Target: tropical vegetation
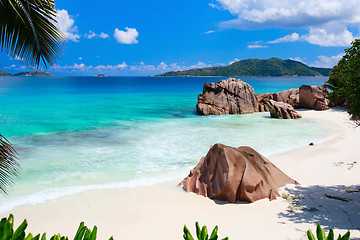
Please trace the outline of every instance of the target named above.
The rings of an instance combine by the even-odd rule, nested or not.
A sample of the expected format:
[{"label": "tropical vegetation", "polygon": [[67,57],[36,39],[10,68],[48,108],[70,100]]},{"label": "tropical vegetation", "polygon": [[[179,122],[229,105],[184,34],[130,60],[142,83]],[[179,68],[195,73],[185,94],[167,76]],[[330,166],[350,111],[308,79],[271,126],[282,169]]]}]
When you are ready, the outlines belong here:
[{"label": "tropical vegetation", "polygon": [[170,72],[158,75],[156,76],[327,76],[331,69],[323,68],[318,68],[310,67],[300,62],[292,60],[282,60],[278,58],[262,59],[248,59],[236,62],[228,66],[220,66],[204,68],[199,68],[182,71]]},{"label": "tropical vegetation", "polygon": [[[2,218],[0,222],[0,239],[3,240],[46,240],[46,233],[41,234],[43,235],[38,234],[34,236],[30,233],[26,236],[25,230],[28,224],[26,219],[20,224],[18,228],[14,231],[14,217],[10,214],[8,218]],[[97,229],[95,225],[92,231],[84,225],[84,222],[81,222],[75,235],[73,240],[96,240]],[[54,234],[49,240],[68,240],[68,236],[62,236],[59,234]],[[111,236],[109,240],[114,240]]]},{"label": "tropical vegetation", "polygon": [[0,191],[6,194],[8,189],[12,186],[13,182],[13,177],[17,175],[18,175],[19,169],[19,163],[17,158],[17,154],[15,150],[12,146],[7,139],[0,134]]},{"label": "tropical vegetation", "polygon": [[[317,226],[316,233],[317,233],[316,235],[318,240],[334,240],[335,238],[334,232],[332,228],[331,230],[330,228],[328,236],[326,236],[325,231],[321,227],[320,222]],[[350,232],[348,230],[347,233],[345,233],[342,237],[339,233],[337,240],[349,240],[350,236]],[[311,240],[316,240],[316,239],[311,230],[309,229],[307,232],[308,239]]]},{"label": "tropical vegetation", "polygon": [[357,39],[352,42],[352,46],[345,50],[345,54],[342,58],[330,73],[330,77],[324,86],[331,90],[329,97],[331,101],[338,105],[343,105],[348,111],[357,125],[360,125],[360,39]]},{"label": "tropical vegetation", "polygon": [[[196,235],[198,240],[217,240],[218,238],[217,231],[218,233],[218,226],[215,226],[209,238],[208,231],[206,226],[203,226],[201,229],[198,222],[197,221],[195,225],[196,227]],[[183,236],[184,240],[194,240],[194,239],[186,225],[184,225],[183,232],[184,232]],[[228,237],[224,238],[221,240],[228,240]]]},{"label": "tropical vegetation", "polygon": [[[20,59],[33,66],[38,67],[41,61],[45,66],[54,64],[57,60],[62,51],[62,45],[65,39],[64,34],[60,31],[56,25],[56,21],[55,17],[57,12],[54,6],[54,0],[0,0],[0,40],[1,50],[9,53],[15,58]],[[7,139],[0,135],[0,190],[5,193],[13,183],[12,177],[17,175],[19,166],[16,156],[16,152]],[[1,75],[8,75],[4,72],[1,72]]]},{"label": "tropical vegetation", "polygon": [[62,45],[65,39],[64,34],[60,31],[56,25],[56,21],[55,17],[57,12],[54,6],[54,0],[0,0],[0,38],[1,50],[9,53],[18,59],[21,59],[33,66],[38,67],[41,61],[45,66],[54,64],[58,59],[62,51]]}]

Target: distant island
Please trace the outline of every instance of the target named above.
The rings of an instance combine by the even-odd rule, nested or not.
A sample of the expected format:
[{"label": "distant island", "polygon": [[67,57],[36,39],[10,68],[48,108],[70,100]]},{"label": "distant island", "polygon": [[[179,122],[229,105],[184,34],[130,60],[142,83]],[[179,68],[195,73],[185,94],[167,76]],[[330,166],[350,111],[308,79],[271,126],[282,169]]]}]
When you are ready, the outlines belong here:
[{"label": "distant island", "polygon": [[95,76],[97,77],[108,77],[104,74],[99,74],[97,75]]},{"label": "distant island", "polygon": [[12,74],[2,71],[0,71],[0,76],[9,76]]},{"label": "distant island", "polygon": [[23,72],[18,73],[14,74],[12,74],[2,71],[0,71],[0,76],[55,76],[47,72],[39,71]]},{"label": "distant island", "polygon": [[31,72],[22,72],[14,74],[11,75],[13,76],[55,76],[47,72],[39,71],[33,71]]},{"label": "distant island", "polygon": [[262,60],[258,59],[248,59],[236,62],[230,65],[226,66],[220,66],[203,68],[199,68],[181,71],[172,71],[157,75],[156,76],[170,77],[179,76],[246,76],[265,77],[269,76],[273,77],[278,76],[328,76],[332,69],[328,68],[322,68],[310,67],[300,62],[292,60],[284,60],[277,58],[271,58]]}]

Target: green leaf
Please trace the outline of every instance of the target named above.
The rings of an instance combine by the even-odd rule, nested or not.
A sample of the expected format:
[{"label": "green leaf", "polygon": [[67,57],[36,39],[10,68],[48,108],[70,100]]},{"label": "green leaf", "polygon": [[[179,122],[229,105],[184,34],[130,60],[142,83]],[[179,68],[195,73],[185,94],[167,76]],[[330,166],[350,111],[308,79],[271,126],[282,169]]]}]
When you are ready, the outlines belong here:
[{"label": "green leaf", "polygon": [[186,225],[184,225],[183,232],[184,232],[184,236],[183,236],[185,240],[194,240],[191,234]]},{"label": "green leaf", "polygon": [[114,240],[112,235],[109,239],[110,240]]},{"label": "green leaf", "polygon": [[218,226],[215,226],[215,227],[212,232],[209,240],[217,240],[218,238],[217,234],[218,230]]},{"label": "green leaf", "polygon": [[95,226],[94,226],[89,238],[89,240],[96,240],[97,231],[97,227]]},{"label": "green leaf", "polygon": [[316,233],[317,231],[317,236],[318,240],[326,240],[326,238],[324,230],[321,228],[320,223],[317,225],[317,229]]},{"label": "green leaf", "polygon": [[25,218],[21,225],[17,228],[12,237],[13,240],[21,240],[25,238],[25,230],[28,224],[27,223],[26,219]]},{"label": "green leaf", "polygon": [[349,231],[340,239],[343,240],[349,240],[350,236],[350,231]]},{"label": "green leaf", "polygon": [[201,230],[198,222],[195,223],[196,229],[196,234],[198,239],[201,239]]},{"label": "green leaf", "polygon": [[208,240],[208,233],[206,225],[205,227],[204,225],[201,232],[201,236],[200,240]]},{"label": "green leaf", "polygon": [[308,239],[311,240],[316,240],[311,230],[309,229],[307,232]]},{"label": "green leaf", "polygon": [[225,238],[221,239],[223,240],[229,240],[229,238],[227,237]]},{"label": "green leaf", "polygon": [[42,240],[46,240],[46,233],[43,233],[41,239]]},{"label": "green leaf", "polygon": [[330,229],[329,231],[328,238],[327,236],[326,240],[334,240],[334,234],[333,229]]}]

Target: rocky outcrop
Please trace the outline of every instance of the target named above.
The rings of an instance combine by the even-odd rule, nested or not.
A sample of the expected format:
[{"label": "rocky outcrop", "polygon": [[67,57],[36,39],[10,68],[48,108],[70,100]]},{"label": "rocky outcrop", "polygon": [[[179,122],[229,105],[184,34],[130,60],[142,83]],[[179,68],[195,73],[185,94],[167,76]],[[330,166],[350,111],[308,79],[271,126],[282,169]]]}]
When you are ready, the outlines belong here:
[{"label": "rocky outcrop", "polygon": [[319,110],[325,110],[329,109],[330,105],[330,103],[329,99],[327,99],[328,94],[329,94],[326,88],[323,88],[318,86],[302,85],[299,89],[299,106],[302,108],[312,109]]},{"label": "rocky outcrop", "polygon": [[198,95],[198,101],[196,107],[198,113],[202,115],[209,115],[232,114],[252,113],[258,111],[258,103],[255,95],[254,90],[250,85],[238,79],[233,78],[229,78],[216,83],[205,83],[203,87],[203,94]]},{"label": "rocky outcrop", "polygon": [[214,199],[235,203],[237,201],[244,201],[253,202],[260,199],[267,198],[274,200],[279,195],[278,188],[285,186],[287,184],[299,184],[289,177],[263,156],[250,147],[243,147],[235,148],[219,144],[214,144],[210,149],[206,156],[201,159],[199,163],[180,184],[186,191]]},{"label": "rocky outcrop", "polygon": [[294,109],[290,104],[282,102],[277,102],[273,100],[270,100],[267,104],[268,107],[270,112],[270,116],[273,118],[286,119],[295,119],[302,118],[302,116],[297,112]]},{"label": "rocky outcrop", "polygon": [[269,111],[269,109],[267,105],[270,100],[273,100],[277,102],[282,102],[287,103],[294,107],[294,108],[298,108],[299,106],[299,89],[291,88],[293,89],[290,89],[279,92],[272,93],[256,94],[256,97],[259,103],[259,112],[265,112]]}]

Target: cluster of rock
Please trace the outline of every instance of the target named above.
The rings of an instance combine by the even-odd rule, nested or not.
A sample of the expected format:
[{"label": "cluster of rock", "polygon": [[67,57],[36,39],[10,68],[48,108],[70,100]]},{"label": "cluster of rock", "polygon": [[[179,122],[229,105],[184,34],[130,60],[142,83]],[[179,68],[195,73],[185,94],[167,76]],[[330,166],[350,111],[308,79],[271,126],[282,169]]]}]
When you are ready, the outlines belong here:
[{"label": "cluster of rock", "polygon": [[[283,118],[299,118],[300,114],[294,114],[296,108],[305,108],[317,110],[328,110],[331,102],[327,99],[328,93],[327,89],[316,86],[303,85],[298,89],[295,88],[275,93],[255,94],[254,89],[247,83],[235,78],[229,78],[216,83],[205,83],[203,89],[203,94],[198,95],[198,101],[196,107],[198,113],[202,115],[238,114],[270,111],[272,117]],[[270,101],[286,103],[287,104],[275,104]]]},{"label": "cluster of rock", "polygon": [[299,184],[289,177],[263,156],[250,147],[244,147],[235,148],[220,144],[215,144],[210,149],[206,156],[201,159],[199,163],[180,184],[188,192],[193,192],[200,195],[214,199],[235,203],[237,201],[244,201],[253,202],[260,199],[267,198],[271,200],[276,199],[279,195],[278,189],[288,184]]},{"label": "cluster of rock", "polygon": [[198,113],[202,115],[210,115],[233,114],[252,113],[257,111],[258,105],[254,90],[250,85],[242,81],[233,78],[229,78],[216,83],[205,83],[203,87],[203,94],[198,95],[198,101],[196,107]]},{"label": "cluster of rock", "polygon": [[277,102],[273,100],[270,100],[267,104],[268,107],[270,112],[270,116],[273,118],[288,119],[293,119],[302,118],[302,116],[297,112],[294,109],[290,104],[283,102]]}]

